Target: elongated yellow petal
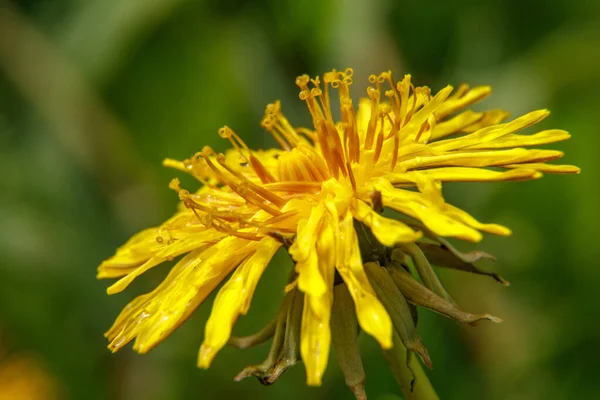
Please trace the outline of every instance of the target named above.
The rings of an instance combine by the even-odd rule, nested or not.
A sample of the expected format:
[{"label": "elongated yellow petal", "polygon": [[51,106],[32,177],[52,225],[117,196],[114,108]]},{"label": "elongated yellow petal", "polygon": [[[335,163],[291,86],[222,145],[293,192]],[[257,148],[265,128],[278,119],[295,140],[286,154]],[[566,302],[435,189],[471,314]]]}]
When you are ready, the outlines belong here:
[{"label": "elongated yellow petal", "polygon": [[445,152],[479,146],[486,149],[485,143],[492,142],[498,142],[502,140],[504,136],[519,131],[537,123],[546,118],[549,114],[549,110],[539,110],[527,114],[505,124],[495,125],[483,128],[467,135],[451,139],[441,140],[430,145],[437,150]]},{"label": "elongated yellow petal", "polygon": [[336,244],[338,239],[336,235],[336,229],[338,225],[337,209],[329,202],[325,202],[327,208],[327,212],[324,216],[322,225],[320,229],[316,234],[318,237],[314,253],[317,260],[317,265],[318,271],[324,282],[326,289],[323,295],[307,295],[313,311],[319,317],[326,315],[329,311],[330,305],[322,299],[322,296],[330,292],[333,286],[335,269],[336,255]]},{"label": "elongated yellow petal", "polygon": [[471,133],[486,127],[497,124],[507,119],[511,115],[507,111],[499,109],[491,110],[484,112],[484,115],[481,119],[474,123],[461,129],[463,131],[467,133]]},{"label": "elongated yellow petal", "polygon": [[438,123],[432,133],[430,141],[438,140],[454,133],[461,132],[466,127],[482,119],[484,115],[483,113],[477,113],[470,110],[463,112],[448,120]]},{"label": "elongated yellow petal", "polygon": [[232,270],[244,259],[256,249],[257,243],[247,241],[233,237],[229,237],[199,254],[192,252],[181,260],[174,268],[175,274],[171,275],[156,289],[151,294],[140,296],[141,300],[132,302],[118,319],[120,326],[112,328],[107,334],[112,341],[109,347],[114,351],[118,350],[134,338],[137,338],[133,349],[141,353],[147,352],[177,328]]},{"label": "elongated yellow petal", "polygon": [[212,311],[205,328],[205,338],[200,350],[198,358],[198,367],[207,369],[217,353],[227,342],[230,336],[232,327],[239,315],[247,312],[256,286],[264,270],[281,244],[274,239],[266,236],[260,242],[255,253],[240,265],[226,284],[222,287],[214,301]]},{"label": "elongated yellow petal", "polygon": [[496,224],[485,224],[478,221],[468,213],[458,208],[448,204],[444,204],[444,210],[446,214],[463,223],[476,229],[499,235],[506,236],[510,235],[511,233],[510,229],[500,225]]},{"label": "elongated yellow petal", "polygon": [[469,226],[447,214],[439,207],[444,204],[436,204],[421,193],[394,188],[388,181],[380,180],[374,186],[382,193],[383,203],[386,206],[420,220],[432,231],[441,236],[448,236],[455,237],[475,242],[480,241],[482,237],[481,233]]},{"label": "elongated yellow petal", "polygon": [[298,228],[297,239],[289,250],[294,260],[298,262],[307,259],[309,255],[313,250],[315,242],[315,233],[320,226],[324,211],[324,206],[320,203],[311,210],[310,217],[305,221],[300,221]]},{"label": "elongated yellow petal", "polygon": [[178,240],[182,239],[191,234],[196,234],[208,230],[205,226],[200,224],[195,214],[189,210],[184,210],[177,213],[159,227],[152,228],[144,230],[130,238],[126,243],[119,247],[113,256],[102,262],[98,269],[98,278],[110,278],[123,276],[131,272],[154,256],[168,248]]},{"label": "elongated yellow petal", "polygon": [[521,164],[510,164],[501,166],[504,168],[531,168],[537,171],[546,173],[567,174],[576,174],[580,173],[580,168],[572,165],[557,165],[541,163],[525,163]]},{"label": "elongated yellow petal", "polygon": [[[332,298],[331,287],[329,292],[320,296],[305,295],[304,306],[302,318],[301,341],[300,350],[305,365],[307,377],[307,384],[311,386],[320,386],[323,374],[327,365],[330,348],[331,338],[330,324],[329,323],[331,312]],[[319,315],[314,311],[313,306],[316,303],[322,303],[318,308],[328,311]]]},{"label": "elongated yellow petal", "polygon": [[357,315],[359,323],[363,330],[375,338],[383,348],[390,348],[392,345],[392,326],[390,318],[387,312],[376,296],[363,268],[357,237],[353,225],[352,216],[349,212],[344,218],[340,227],[341,236],[339,253],[345,254],[345,262],[336,265],[337,270],[347,286],[350,293],[354,301]]},{"label": "elongated yellow petal", "polygon": [[440,120],[451,114],[468,106],[488,96],[491,92],[491,87],[487,86],[479,86],[473,88],[464,94],[464,95],[457,98],[450,98],[443,103],[440,107],[436,109],[436,116],[438,120]]},{"label": "elongated yellow petal", "polygon": [[136,278],[148,270],[163,262],[200,247],[208,243],[222,238],[224,234],[213,229],[211,229],[196,234],[192,234],[183,238],[182,240],[176,240],[160,249],[154,256],[145,263],[128,274],[107,289],[107,294],[114,294],[122,291]]},{"label": "elongated yellow petal", "polygon": [[390,174],[385,177],[393,184],[410,184],[414,183],[419,175],[423,175],[435,180],[447,182],[485,182],[514,181],[541,178],[541,174],[534,168],[524,168],[525,164],[517,164],[518,168],[508,171],[496,171],[480,168],[458,167],[445,167],[428,169],[420,171],[412,171],[404,173]]},{"label": "elongated yellow petal", "polygon": [[[135,268],[147,261],[152,255],[156,249],[160,247],[160,243],[157,242],[156,238],[158,235],[158,228],[150,228],[142,231],[136,234],[116,251],[115,255],[102,262],[98,269],[98,278],[113,277],[123,276],[118,272],[121,268],[125,270],[129,268]],[[105,270],[110,269],[115,271],[110,275],[106,275]]]},{"label": "elongated yellow petal", "polygon": [[409,123],[400,130],[401,141],[409,141],[414,140],[420,131],[421,127],[436,110],[438,107],[442,107],[442,105],[452,90],[452,86],[448,86],[438,92],[431,101],[424,106],[411,118]]},{"label": "elongated yellow petal", "polygon": [[436,156],[429,156],[417,157],[400,162],[394,171],[404,172],[406,170],[412,170],[417,168],[450,166],[477,167],[500,166],[507,164],[544,162],[556,159],[563,156],[562,151],[550,150],[545,150],[516,148],[508,150],[486,151],[454,152],[447,154]]},{"label": "elongated yellow petal", "polygon": [[542,131],[533,135],[525,135],[509,134],[494,140],[486,142],[475,143],[467,148],[471,150],[490,149],[511,148],[525,146],[530,146],[548,144],[566,140],[571,137],[569,133],[563,130],[554,129],[556,130],[548,130]]},{"label": "elongated yellow petal", "polygon": [[354,218],[363,223],[370,228],[374,235],[380,243],[387,247],[391,247],[398,243],[407,242],[412,242],[418,240],[422,235],[400,221],[384,217],[377,213],[362,201],[358,200],[355,204],[353,211]]},{"label": "elongated yellow petal", "polygon": [[331,339],[330,322],[333,299],[333,285],[335,268],[336,252],[335,244],[337,239],[336,234],[338,222],[337,211],[334,205],[330,202],[326,202],[327,213],[324,215],[322,228],[318,232],[319,238],[315,252],[318,256],[318,267],[326,286],[326,292],[320,295],[304,294],[304,306],[302,318],[301,341],[301,355],[306,368],[307,384],[311,386],[319,386],[328,361]]},{"label": "elongated yellow petal", "polygon": [[295,242],[289,249],[289,253],[296,262],[296,270],[298,273],[298,287],[302,292],[316,296],[322,295],[326,290],[325,281],[318,267],[318,258],[316,250],[317,233],[322,221],[325,208],[323,204],[319,203],[316,207],[311,210],[310,218],[304,223],[300,223],[298,227],[298,233]]}]

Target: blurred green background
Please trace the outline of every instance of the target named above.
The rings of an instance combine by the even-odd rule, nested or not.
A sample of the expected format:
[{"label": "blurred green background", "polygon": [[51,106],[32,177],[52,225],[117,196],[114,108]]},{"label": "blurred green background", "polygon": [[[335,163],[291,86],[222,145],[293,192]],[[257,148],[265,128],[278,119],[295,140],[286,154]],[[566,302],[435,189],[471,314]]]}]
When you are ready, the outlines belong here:
[{"label": "blurred green background", "polygon": [[[207,144],[222,150],[226,144],[215,131],[227,123],[252,147],[273,145],[258,125],[265,104],[280,98],[290,121],[301,126],[310,122],[293,81],[299,73],[320,74],[332,68],[355,68],[354,95],[364,93],[367,74],[390,69],[399,77],[410,72],[415,83],[437,90],[449,83],[491,84],[495,92],[478,109],[502,107],[516,115],[538,108],[550,108],[553,113],[539,128],[569,129],[574,138],[555,147],[566,150],[565,163],[577,164],[584,171],[578,176],[547,176],[538,182],[445,186],[447,199],[483,220],[508,225],[515,233],[507,238],[487,237],[478,247],[498,256],[494,268],[513,284],[507,289],[483,278],[451,272],[441,274],[458,303],[470,311],[487,311],[505,318],[505,323],[464,327],[422,310],[419,328],[435,365],[429,376],[443,399],[590,399],[599,396],[600,329],[598,324],[600,272],[600,135],[597,128],[600,106],[600,4],[595,0],[510,0],[438,2],[397,2],[389,0],[260,0],[256,1],[116,0],[0,0],[0,353],[0,388],[8,382],[2,366],[25,356],[50,379],[26,399],[185,399],[240,398],[257,399],[352,398],[333,355],[322,388],[306,388],[303,365],[296,366],[270,388],[250,379],[236,384],[231,378],[245,366],[263,361],[269,346],[248,350],[224,349],[207,372],[194,367],[211,299],[180,329],[148,355],[140,356],[128,349],[111,355],[102,334],[123,306],[137,294],[150,290],[168,271],[169,265],[157,268],[118,296],[104,294],[109,282],[95,280],[96,266],[135,231],[160,223],[174,211],[178,196],[166,187],[171,178],[182,174],[160,167],[163,157],[185,158]],[[248,316],[240,319],[234,333],[252,333],[276,314],[289,265],[280,257],[267,271]],[[362,337],[369,399],[400,399],[399,391],[373,339]],[[26,386],[36,388],[36,373],[24,373]]]}]

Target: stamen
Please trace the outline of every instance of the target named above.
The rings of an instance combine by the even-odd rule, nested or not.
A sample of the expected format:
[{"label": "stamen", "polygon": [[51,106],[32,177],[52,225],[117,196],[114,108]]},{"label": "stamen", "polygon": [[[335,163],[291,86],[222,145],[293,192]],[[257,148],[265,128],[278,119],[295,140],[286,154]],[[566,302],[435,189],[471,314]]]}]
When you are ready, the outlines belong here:
[{"label": "stamen", "polygon": [[246,232],[241,232],[234,229],[228,224],[222,224],[217,221],[213,221],[213,227],[217,230],[226,234],[248,240],[258,241],[262,239],[262,237]]},{"label": "stamen", "polygon": [[230,128],[227,126],[223,126],[218,132],[221,137],[229,140],[239,153],[245,163],[250,163],[259,178],[264,183],[275,181],[275,180],[261,162],[254,156],[252,152],[239,136]]},{"label": "stamen", "polygon": [[385,118],[391,111],[391,106],[388,104],[383,104],[379,106],[380,130],[377,139],[374,156],[374,162],[377,162],[381,154],[382,149],[385,136]]},{"label": "stamen", "polygon": [[[382,149],[383,145],[384,135],[383,128],[382,128],[379,133],[377,137],[376,145],[375,147],[374,160],[375,164],[378,161],[381,154]],[[381,122],[383,125],[383,117],[382,115]]]},{"label": "stamen", "polygon": [[[244,220],[244,216],[240,214],[233,211],[227,210],[222,211],[210,206],[204,205],[197,202],[190,196],[189,192],[185,190],[181,190],[179,193],[180,200],[183,202],[185,207],[193,210],[197,217],[198,215],[195,210],[197,209],[205,213],[211,217],[211,218],[215,217],[222,220],[230,222],[240,222]],[[200,221],[203,218],[198,217]]]},{"label": "stamen", "polygon": [[349,159],[359,162],[360,154],[360,142],[356,125],[356,119],[355,112],[350,94],[349,85],[352,84],[353,69],[347,68],[343,73],[339,73],[339,75],[342,79],[339,90],[340,106],[340,112],[342,123],[344,124],[340,129],[343,133],[343,140],[345,148],[344,160]]},{"label": "stamen", "polygon": [[357,189],[357,185],[356,181],[351,165],[350,161],[347,161],[346,165],[348,173],[349,178],[351,182],[354,191],[358,190]]},{"label": "stamen", "polygon": [[218,161],[220,165],[233,175],[249,186],[255,192],[278,207],[283,207],[286,203],[286,201],[273,193],[257,185],[249,180],[249,179],[239,172],[234,170],[226,164],[223,157],[217,157],[217,161]]},{"label": "stamen", "polygon": [[400,141],[399,133],[394,134],[394,149],[392,153],[391,169],[389,170],[394,171],[396,165],[398,160],[399,147]]},{"label": "stamen", "polygon": [[317,136],[314,131],[311,130],[306,128],[299,127],[295,129],[297,133],[302,134],[309,138],[313,143],[316,142],[317,142]]},{"label": "stamen", "polygon": [[251,154],[250,157],[250,163],[252,167],[262,183],[266,183],[275,182],[276,180],[266,168],[255,156]]},{"label": "stamen", "polygon": [[317,121],[322,120],[323,116],[322,112],[318,104],[314,100],[314,98],[311,93],[307,86],[310,80],[309,75],[301,75],[296,80],[296,84],[301,90],[299,97],[301,100],[306,101],[308,107],[314,123],[317,129]]},{"label": "stamen", "polygon": [[[398,92],[397,85],[394,80],[391,71],[381,73],[388,82],[390,86],[390,90],[385,92],[386,96],[390,99],[390,103],[392,104],[392,111],[396,117],[393,122],[390,117],[390,119],[396,131],[399,131],[401,118],[400,117],[401,104],[401,100]],[[389,137],[393,136],[390,133]]]},{"label": "stamen", "polygon": [[367,88],[367,93],[371,101],[371,113],[369,122],[364,146],[366,150],[370,150],[372,146],[374,141],[378,115],[378,108],[380,97],[379,84],[377,81],[377,90],[371,86]]},{"label": "stamen", "polygon": [[414,85],[410,82],[410,88],[413,94],[412,98],[413,100],[411,110],[408,112],[404,121],[404,126],[406,126],[412,117],[412,116],[415,112],[417,107],[417,98]]},{"label": "stamen", "polygon": [[187,159],[180,161],[168,158],[164,159],[162,165],[169,168],[174,168],[184,172],[189,173],[202,183],[205,186],[213,188],[215,187],[214,183],[210,182],[206,179],[208,175],[206,169],[199,165],[199,161],[195,156],[191,159]]},{"label": "stamen", "polygon": [[404,126],[408,122],[405,118],[408,112],[408,104],[410,85],[411,75],[407,73],[404,77],[402,81],[397,83],[396,88],[400,96],[400,112],[397,116],[398,123],[400,127]]},{"label": "stamen", "polygon": [[264,185],[264,187],[274,192],[288,192],[297,193],[312,192],[317,191],[321,189],[322,183],[320,182],[298,181],[289,181],[285,182],[280,182],[272,183]]},{"label": "stamen", "polygon": [[281,111],[281,106],[279,101],[267,105],[263,119],[260,125],[273,135],[283,149],[290,151],[292,147],[296,147],[302,142],[296,131],[285,117]]},{"label": "stamen", "polygon": [[335,126],[332,121],[327,121],[328,142],[330,149],[335,161],[336,170],[335,174],[337,178],[337,170],[340,170],[344,176],[347,176],[345,165],[345,160],[344,151],[339,134]]},{"label": "stamen", "polygon": [[329,172],[337,179],[338,175],[333,155],[329,146],[329,142],[327,139],[327,123],[324,119],[315,120],[315,126],[318,136],[318,142],[321,148],[321,151],[326,162],[327,163]]},{"label": "stamen", "polygon": [[320,88],[320,79],[318,76],[315,78],[310,80],[314,87],[311,91],[311,95],[319,98],[319,102],[324,113],[326,120],[333,120],[331,113],[331,109],[330,106],[328,89],[329,83],[327,79],[332,72],[324,74],[324,80],[325,84],[326,96]]},{"label": "stamen", "polygon": [[228,139],[238,152],[243,159],[245,163],[249,163],[249,157],[250,151],[246,144],[240,138],[232,129],[227,126],[223,126],[223,127],[219,129],[218,134],[223,138]]},{"label": "stamen", "polygon": [[344,139],[346,147],[347,157],[350,161],[359,162],[360,158],[360,141],[356,124],[356,119],[353,105],[350,98],[341,99],[341,116],[344,126]]},{"label": "stamen", "polygon": [[[207,145],[203,150],[202,155],[209,166],[221,179],[221,180],[235,192],[252,204],[273,215],[279,215],[280,211],[266,205],[261,200],[256,198],[256,196],[252,191],[248,192],[248,187],[247,183],[242,183],[240,184],[235,182],[227,176],[213,164],[209,157],[210,154],[215,154],[213,150]],[[224,158],[223,154],[219,154],[217,157],[217,161]]]},{"label": "stamen", "polygon": [[262,226],[267,226],[276,224],[285,220],[298,214],[298,211],[294,210],[292,210],[283,213],[277,216],[272,217],[262,222],[261,223]]}]

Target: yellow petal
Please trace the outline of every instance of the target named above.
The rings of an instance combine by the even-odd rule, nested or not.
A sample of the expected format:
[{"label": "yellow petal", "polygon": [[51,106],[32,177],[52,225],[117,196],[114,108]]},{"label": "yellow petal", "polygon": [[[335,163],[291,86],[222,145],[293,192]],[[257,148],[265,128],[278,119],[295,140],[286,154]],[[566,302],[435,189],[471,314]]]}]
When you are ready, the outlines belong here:
[{"label": "yellow petal", "polygon": [[182,259],[174,268],[165,281],[154,291],[135,300],[124,311],[115,324],[119,323],[118,327],[114,327],[106,334],[112,341],[109,346],[114,352],[136,337],[134,349],[141,353],[147,352],[177,328],[235,267],[256,249],[258,242],[249,242],[245,240],[232,237],[228,237],[217,244],[202,252],[192,252]]},{"label": "yellow petal", "polygon": [[580,173],[580,168],[572,165],[557,165],[541,163],[525,163],[521,164],[513,164],[503,165],[504,168],[530,168],[540,172],[548,173],[567,174],[576,174]]},{"label": "yellow petal", "polygon": [[455,133],[460,132],[466,127],[473,124],[483,118],[484,114],[482,113],[478,113],[468,110],[462,113],[461,113],[449,120],[438,123],[433,131],[431,136],[430,141],[434,141]]},{"label": "yellow petal", "polygon": [[376,296],[363,268],[357,237],[353,225],[352,215],[348,212],[341,223],[340,230],[341,234],[339,244],[340,248],[339,252],[345,255],[344,262],[336,265],[337,270],[347,286],[350,293],[354,301],[357,317],[360,325],[363,330],[375,338],[383,348],[390,348],[392,345],[392,326],[390,318],[387,312]]},{"label": "yellow petal", "polygon": [[111,286],[107,290],[107,294],[114,294],[122,291],[136,278],[148,270],[165,261],[170,260],[180,255],[201,247],[209,242],[222,238],[224,234],[213,229],[208,230],[187,236],[180,240],[176,240],[160,248],[152,258],[142,265],[134,270]]},{"label": "yellow petal", "polygon": [[317,252],[316,248],[318,232],[323,218],[325,207],[320,203],[311,210],[310,216],[306,222],[301,221],[298,226],[298,233],[293,245],[289,249],[289,253],[296,262],[296,270],[298,273],[298,287],[302,292],[316,296],[322,295],[326,290],[326,286],[325,281],[319,270]]},{"label": "yellow petal", "polygon": [[485,127],[475,132],[456,138],[443,140],[430,144],[435,150],[444,152],[468,148],[471,148],[472,146],[486,148],[484,143],[501,141],[504,136],[526,128],[537,123],[546,118],[549,114],[549,110],[536,110],[507,123]]},{"label": "yellow petal", "polygon": [[491,93],[491,87],[487,86],[478,86],[470,90],[463,95],[457,98],[450,98],[441,105],[436,111],[436,116],[438,121],[453,113],[470,105],[482,99]]},{"label": "yellow petal", "polygon": [[98,278],[104,278],[119,277],[127,274],[151,258],[154,253],[161,245],[157,240],[158,232],[158,228],[150,228],[142,231],[135,235],[128,241],[120,247],[119,247],[114,255],[103,262],[98,268]]},{"label": "yellow petal", "polygon": [[465,132],[470,133],[489,126],[497,124],[501,122],[510,116],[510,113],[500,109],[491,110],[484,112],[484,116],[476,122],[462,129]]},{"label": "yellow petal", "polygon": [[233,325],[240,314],[245,314],[249,308],[255,288],[264,270],[281,244],[271,237],[265,237],[260,241],[255,253],[240,265],[229,280],[219,291],[215,299],[211,313],[205,328],[205,338],[200,350],[198,358],[198,367],[207,369],[217,353],[227,342],[230,336]]},{"label": "yellow petal", "polygon": [[336,254],[335,246],[338,239],[337,230],[338,222],[337,209],[332,200],[327,200],[324,204],[327,211],[324,216],[321,228],[318,233],[319,238],[316,244],[315,253],[318,259],[318,269],[325,283],[325,293],[318,295],[306,293],[304,297],[304,305],[302,318],[301,339],[300,349],[302,358],[305,365],[307,377],[307,384],[311,386],[319,386],[328,361],[331,339],[330,322],[333,299],[333,289]]},{"label": "yellow petal", "polygon": [[296,261],[302,261],[308,258],[314,247],[316,240],[315,233],[319,227],[325,210],[324,205],[320,202],[311,211],[309,218],[306,220],[301,220],[298,225],[297,237],[294,243],[289,250],[290,254],[294,259]]},{"label": "yellow petal", "polygon": [[428,229],[441,236],[446,236],[455,237],[475,242],[480,241],[482,237],[481,233],[449,215],[447,215],[441,207],[444,204],[438,204],[433,202],[421,193],[394,188],[388,181],[380,180],[375,185],[376,190],[381,191],[384,205],[412,217],[420,220],[426,225]]},{"label": "yellow petal", "polygon": [[[336,256],[336,248],[338,237],[338,221],[337,210],[332,201],[327,201],[326,204],[327,211],[321,228],[317,234],[318,238],[316,245],[316,254],[318,261],[318,270],[325,283],[326,289],[326,294],[333,287],[335,270]],[[323,315],[329,310],[324,310],[320,307],[325,303],[320,300],[310,306],[317,315]],[[315,296],[309,296],[309,302],[320,297]]]},{"label": "yellow petal", "polygon": [[510,229],[498,224],[483,224],[478,221],[468,213],[458,208],[445,203],[444,210],[446,214],[463,223],[476,229],[499,235],[506,236],[510,235],[511,233]]},{"label": "yellow petal", "polygon": [[353,211],[354,218],[360,221],[369,227],[377,240],[386,247],[391,247],[398,243],[407,242],[412,242],[417,240],[422,236],[420,232],[416,232],[405,224],[399,221],[384,217],[377,213],[362,201],[358,200],[355,204]]},{"label": "yellow petal", "polygon": [[400,130],[401,141],[414,141],[420,130],[423,123],[425,123],[428,119],[446,99],[452,90],[452,86],[447,86],[436,94],[430,101],[411,117],[410,121]]},{"label": "yellow petal", "polygon": [[518,168],[510,171],[495,171],[482,168],[458,167],[445,167],[428,169],[424,170],[393,174],[390,174],[385,178],[394,184],[407,184],[416,182],[417,175],[424,175],[434,180],[449,182],[487,182],[510,181],[533,179],[541,177],[535,168],[526,168],[526,164],[517,164]]},{"label": "yellow petal", "polygon": [[[301,338],[301,342],[300,347],[302,359],[305,365],[307,377],[307,384],[311,386],[320,386],[322,381],[323,374],[327,365],[330,348],[331,339],[330,322],[332,299],[331,287],[329,290],[325,295],[317,296],[305,295],[302,319]],[[316,314],[312,306],[316,303],[321,303],[318,308],[327,311],[320,315]]]},{"label": "yellow petal", "polygon": [[410,170],[420,168],[424,168],[448,166],[477,167],[500,166],[507,164],[523,163],[542,162],[553,160],[563,156],[563,152],[552,150],[539,150],[537,149],[529,150],[521,148],[507,150],[487,151],[453,152],[448,154],[436,156],[429,156],[417,157],[399,162],[394,171],[404,172],[406,170]]},{"label": "yellow petal", "polygon": [[467,148],[471,150],[480,149],[488,149],[511,148],[525,146],[533,146],[553,143],[569,139],[572,136],[567,132],[563,130],[554,129],[552,130],[547,130],[531,135],[523,135],[509,134],[498,139],[488,142],[483,142],[472,145]]}]

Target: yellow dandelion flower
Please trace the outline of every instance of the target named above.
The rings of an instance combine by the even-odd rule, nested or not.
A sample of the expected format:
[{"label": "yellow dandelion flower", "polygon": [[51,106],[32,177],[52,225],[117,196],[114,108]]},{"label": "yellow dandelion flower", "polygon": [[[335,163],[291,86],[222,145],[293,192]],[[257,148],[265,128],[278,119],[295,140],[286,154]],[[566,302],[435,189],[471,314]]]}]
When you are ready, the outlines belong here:
[{"label": "yellow dandelion flower", "polygon": [[[98,278],[121,278],[107,289],[110,295],[124,290],[136,277],[163,262],[182,256],[158,288],[135,299],[124,309],[106,335],[114,352],[135,339],[133,348],[142,354],[150,350],[182,324],[222,281],[228,279],[216,295],[198,357],[198,367],[207,368],[221,348],[228,343],[242,348],[273,338],[272,349],[264,363],[246,368],[235,379],[253,375],[270,384],[300,359],[305,363],[308,385],[320,385],[332,344],[336,349],[347,383],[359,398],[364,397],[364,375],[356,342],[357,326],[378,341],[401,384],[406,387],[419,365],[408,357],[415,352],[426,365],[432,364],[416,329],[416,304],[463,322],[475,323],[483,318],[498,322],[497,317],[467,313],[458,308],[441,284],[430,264],[488,275],[505,284],[498,275],[479,269],[473,262],[489,256],[483,252],[459,253],[443,237],[479,242],[483,232],[509,236],[511,230],[496,224],[482,223],[464,211],[445,202],[441,190],[443,182],[517,181],[540,178],[543,173],[579,173],[575,166],[545,164],[564,155],[559,151],[528,148],[569,139],[567,131],[552,129],[529,135],[517,133],[549,116],[548,110],[535,111],[505,123],[509,115],[501,110],[478,112],[464,109],[490,94],[490,87],[448,86],[433,95],[429,88],[412,86],[410,74],[396,83],[389,71],[368,77],[367,97],[355,105],[350,94],[353,71],[330,71],[321,78],[298,77],[296,83],[312,117],[313,129],[294,127],[282,114],[279,101],[267,106],[262,125],[282,147],[264,151],[252,151],[231,128],[224,126],[218,133],[234,147],[224,154],[216,154],[209,146],[183,162],[167,159],[163,164],[194,175],[203,185],[195,194],[181,188],[175,179],[170,187],[178,192],[182,205],[172,218],[159,226],[139,232],[99,266]],[[235,319],[248,312],[256,285],[274,254],[283,246],[296,264],[284,297],[279,315],[259,333],[244,338],[230,336]],[[339,121],[331,107],[334,89],[339,97]],[[385,208],[400,212],[403,218],[393,219],[381,214]]]},{"label": "yellow dandelion flower", "polygon": [[55,400],[59,398],[58,383],[39,362],[35,357],[24,354],[16,354],[9,356],[2,355],[0,359],[0,399],[7,400]]}]

